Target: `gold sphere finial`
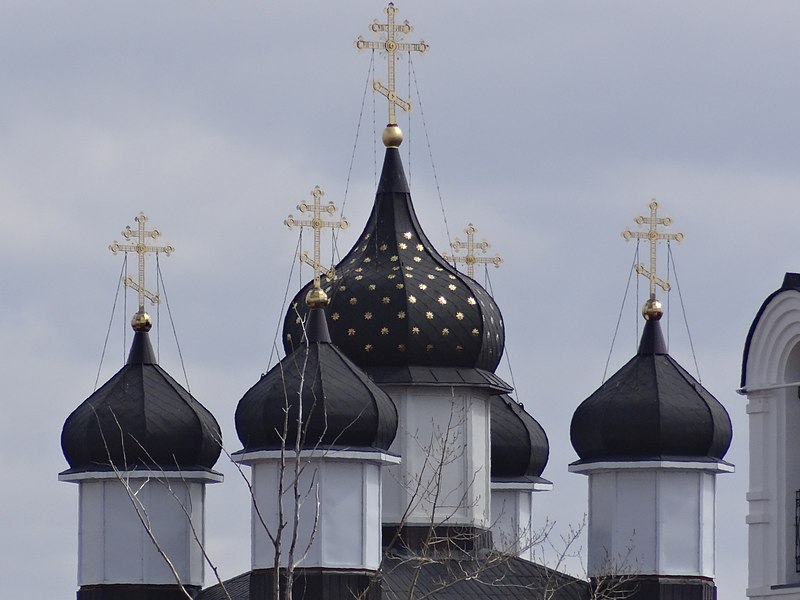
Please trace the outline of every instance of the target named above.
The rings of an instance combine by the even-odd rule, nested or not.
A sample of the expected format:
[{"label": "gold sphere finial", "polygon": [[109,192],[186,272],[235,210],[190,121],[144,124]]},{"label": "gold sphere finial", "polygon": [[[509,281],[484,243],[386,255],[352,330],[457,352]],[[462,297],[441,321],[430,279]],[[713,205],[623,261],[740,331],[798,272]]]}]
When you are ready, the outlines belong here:
[{"label": "gold sphere finial", "polygon": [[322,308],[328,305],[329,301],[327,294],[321,288],[315,287],[308,292],[306,299],[306,303],[308,307],[312,309],[317,308]]},{"label": "gold sphere finial", "polygon": [[654,298],[649,298],[645,303],[642,309],[642,314],[645,320],[660,320],[663,315],[663,308],[661,302]]},{"label": "gold sphere finial", "polygon": [[403,135],[400,127],[396,124],[388,124],[382,134],[382,141],[387,148],[398,148],[401,144],[403,140]]},{"label": "gold sphere finial", "polygon": [[152,322],[151,318],[149,314],[143,311],[137,311],[133,316],[131,320],[131,326],[134,331],[139,332],[148,332],[152,327]]}]

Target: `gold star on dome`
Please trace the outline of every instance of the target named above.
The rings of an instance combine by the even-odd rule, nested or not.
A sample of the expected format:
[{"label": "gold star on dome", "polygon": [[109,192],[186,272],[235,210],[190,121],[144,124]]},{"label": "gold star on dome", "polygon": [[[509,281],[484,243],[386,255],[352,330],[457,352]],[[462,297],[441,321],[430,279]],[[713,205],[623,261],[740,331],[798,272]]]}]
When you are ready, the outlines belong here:
[{"label": "gold star on dome", "polygon": [[349,328],[347,334],[348,332],[348,336],[355,336],[356,332],[356,330],[352,328]]},{"label": "gold star on dome", "polygon": [[389,333],[389,328],[387,327],[382,327],[380,331],[382,335],[388,335]]},{"label": "gold star on dome", "polygon": [[412,326],[412,333],[415,334],[419,334],[420,332],[420,331],[419,327],[414,326],[413,328]]},{"label": "gold star on dome", "polygon": [[429,320],[433,319],[434,316],[432,312],[431,311],[427,311],[426,314],[426,318]]}]

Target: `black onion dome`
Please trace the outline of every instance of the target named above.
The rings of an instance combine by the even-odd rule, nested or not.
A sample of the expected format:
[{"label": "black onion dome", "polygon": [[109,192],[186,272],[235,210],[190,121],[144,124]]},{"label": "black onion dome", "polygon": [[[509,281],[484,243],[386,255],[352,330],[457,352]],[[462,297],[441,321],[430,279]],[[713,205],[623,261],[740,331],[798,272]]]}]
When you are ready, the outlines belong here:
[{"label": "black onion dome", "polygon": [[[336,267],[337,280],[331,282],[323,278],[323,286],[331,300],[328,310],[330,331],[333,342],[360,367],[404,367],[410,365],[432,367],[468,367],[493,372],[499,363],[504,347],[504,328],[499,308],[487,291],[471,278],[459,272],[438,253],[423,232],[417,219],[397,148],[387,148],[382,172],[372,212],[356,244]],[[302,320],[307,312],[303,300],[313,283],[308,283],[294,298],[284,322],[284,347],[287,354],[302,340]]]},{"label": "black onion dome", "polygon": [[582,462],[605,460],[688,459],[716,461],[723,458],[731,444],[732,430],[730,418],[724,407],[667,353],[659,322],[654,319],[646,322],[637,355],[633,358],[579,406],[573,416],[571,427],[571,441]]},{"label": "black onion dome", "polygon": [[[322,447],[363,448],[388,449],[395,436],[398,423],[397,411],[392,400],[331,342],[323,309],[317,308],[310,312],[307,330],[309,343],[305,343],[286,357],[258,381],[243,397],[237,407],[235,418],[237,433],[245,451],[294,448],[298,437],[297,425],[301,417],[298,409],[302,406],[302,422],[300,446],[305,449]],[[288,421],[286,410],[288,403]]]},{"label": "black onion dome", "polygon": [[549,443],[545,431],[538,422],[507,394],[491,397],[491,477],[493,481],[505,481],[522,479],[544,481],[540,478],[549,459]]},{"label": "black onion dome", "polygon": [[106,383],[73,411],[64,424],[61,437],[62,449],[72,471],[114,468],[128,470],[142,467],[169,470],[211,469],[219,458],[222,440],[220,427],[211,413],[157,364],[147,332],[135,332],[127,363]]}]

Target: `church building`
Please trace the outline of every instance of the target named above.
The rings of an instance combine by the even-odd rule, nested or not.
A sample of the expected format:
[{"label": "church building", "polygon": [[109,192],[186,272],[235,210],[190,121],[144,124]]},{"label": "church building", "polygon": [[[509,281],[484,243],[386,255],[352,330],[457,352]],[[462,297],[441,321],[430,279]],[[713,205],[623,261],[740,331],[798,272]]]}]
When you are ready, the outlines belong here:
[{"label": "church building", "polygon": [[[148,335],[152,322],[146,311],[145,254],[171,249],[152,245],[158,231],[147,229],[145,214],[113,250],[138,254],[140,279],[125,282],[140,294],[128,363],[66,418],[61,444],[69,467],[58,477],[79,487],[78,600],[318,600],[389,599],[714,600],[716,476],[734,470],[724,459],[732,438],[731,420],[721,403],[669,355],[659,323],[664,311],[656,296],[656,243],[669,237],[652,204],[647,230],[631,233],[651,243],[650,268],[636,268],[651,284],[639,352],[587,399],[576,398],[570,436],[579,458],[569,469],[588,478],[588,581],[534,562],[536,498],[554,487],[544,476],[549,454],[548,435],[495,372],[504,353],[506,321],[492,294],[472,277],[476,256],[468,249],[465,272],[432,244],[416,214],[399,149],[404,139],[394,111],[411,107],[396,92],[394,65],[397,52],[425,52],[427,44],[402,42],[412,27],[395,21],[397,10],[390,2],[385,21],[370,25],[378,40],[357,39],[356,47],[384,51],[389,63],[388,82],[373,87],[389,101],[388,123],[382,134],[384,157],[371,212],[351,249],[331,268],[324,267],[318,241],[327,229],[345,227],[315,192],[314,202],[297,207],[310,219],[288,218],[287,225],[312,228],[316,253],[302,258],[314,268],[314,278],[296,292],[286,308],[282,330],[284,358],[254,382],[230,415],[213,415],[158,365]],[[791,433],[800,416],[795,400],[800,379],[800,276],[788,274],[783,287],[766,300],[748,336],[741,386],[749,399],[752,459],[764,468],[751,470],[750,513],[752,598],[800,598],[800,563],[797,532],[800,480],[800,448]],[[223,447],[218,419],[234,419],[240,447],[231,457],[248,477],[251,493],[241,508],[251,514],[251,569],[226,582],[208,582],[205,543],[205,485],[225,483],[214,469]]]}]

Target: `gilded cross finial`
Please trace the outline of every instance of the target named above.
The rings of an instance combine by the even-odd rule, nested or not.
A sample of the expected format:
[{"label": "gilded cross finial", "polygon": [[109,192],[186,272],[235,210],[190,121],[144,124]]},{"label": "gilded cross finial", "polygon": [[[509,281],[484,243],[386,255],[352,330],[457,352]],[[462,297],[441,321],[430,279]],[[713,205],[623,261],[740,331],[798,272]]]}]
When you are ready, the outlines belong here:
[{"label": "gilded cross finial", "polygon": [[403,36],[414,30],[407,20],[399,25],[395,24],[395,15],[398,11],[391,2],[385,10],[387,17],[387,22],[382,24],[376,18],[370,26],[371,31],[376,34],[385,33],[385,39],[381,41],[366,41],[360,35],[356,42],[356,46],[359,50],[368,49],[377,49],[386,51],[388,67],[388,87],[383,85],[380,81],[373,81],[373,89],[386,97],[389,102],[389,112],[388,125],[397,125],[395,109],[396,105],[408,113],[411,109],[410,101],[398,97],[396,93],[395,71],[396,55],[397,51],[415,51],[423,53],[430,47],[423,41],[416,43],[406,43],[398,41],[397,36]]},{"label": "gilded cross finial", "polygon": [[302,200],[296,207],[302,213],[311,212],[312,218],[304,220],[296,219],[291,215],[283,222],[291,229],[295,226],[307,226],[312,228],[314,232],[314,258],[309,257],[306,251],[300,257],[301,262],[308,264],[314,269],[314,288],[320,288],[320,278],[322,271],[331,280],[335,278],[335,271],[332,267],[325,270],[321,263],[320,234],[322,228],[333,228],[345,229],[349,226],[349,222],[343,218],[337,221],[323,221],[323,213],[332,214],[336,213],[336,207],[332,201],[323,207],[321,199],[325,192],[318,185],[310,192],[314,200],[311,205]]},{"label": "gilded cross finial", "polygon": [[658,231],[658,226],[669,227],[672,223],[672,219],[668,217],[657,217],[658,203],[653,199],[649,205],[650,211],[650,217],[638,216],[633,221],[638,225],[647,224],[650,228],[646,231],[632,231],[628,229],[622,232],[622,237],[627,241],[634,239],[647,240],[649,244],[649,270],[639,263],[634,267],[637,273],[649,279],[650,285],[650,299],[655,300],[656,284],[665,291],[671,290],[669,282],[658,277],[656,273],[656,257],[657,241],[662,240],[674,240],[678,242],[682,241],[684,237],[683,233],[677,233],[669,234]]},{"label": "gilded cross finial", "polygon": [[491,245],[485,240],[475,243],[474,238],[476,228],[470,223],[464,230],[467,236],[466,242],[462,242],[457,238],[450,244],[454,251],[466,250],[466,255],[443,255],[444,259],[454,264],[462,263],[466,264],[467,274],[470,278],[474,278],[474,269],[476,264],[493,264],[497,269],[504,260],[497,254],[493,257],[488,257],[476,256],[475,251],[479,249],[484,255]]},{"label": "gilded cross finial", "polygon": [[159,294],[147,290],[145,286],[145,254],[163,252],[168,256],[176,249],[170,245],[158,246],[146,244],[148,239],[156,240],[161,234],[157,229],[147,230],[145,226],[148,219],[141,211],[135,220],[139,226],[134,231],[129,225],[121,232],[123,237],[129,241],[133,239],[136,243],[122,244],[115,240],[109,247],[113,254],[120,252],[136,252],[138,256],[138,281],[127,275],[123,282],[126,287],[130,287],[138,292],[138,301],[139,313],[144,315],[144,308],[145,298],[149,299],[152,305],[159,304]]}]

